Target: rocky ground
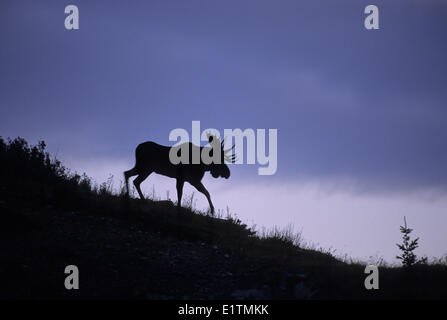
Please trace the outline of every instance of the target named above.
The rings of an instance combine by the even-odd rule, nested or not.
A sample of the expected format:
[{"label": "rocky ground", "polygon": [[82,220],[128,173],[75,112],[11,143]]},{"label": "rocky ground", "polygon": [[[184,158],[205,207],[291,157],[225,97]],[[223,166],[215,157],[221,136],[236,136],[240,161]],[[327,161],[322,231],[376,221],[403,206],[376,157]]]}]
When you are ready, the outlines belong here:
[{"label": "rocky ground", "polygon": [[[265,240],[245,235],[246,229],[236,222],[204,216],[188,211],[176,214],[161,211],[149,201],[147,205],[153,209],[146,212],[124,211],[120,208],[110,212],[96,209],[83,211],[64,210],[51,207],[32,209],[0,200],[1,217],[0,232],[0,299],[231,299],[360,299],[447,298],[447,274],[445,265],[425,265],[406,270],[399,268],[380,268],[380,290],[367,291],[364,286],[364,266],[357,264],[349,264],[339,261],[327,254],[312,250],[295,247],[284,241],[276,239]],[[66,290],[64,284],[67,275],[64,271],[67,265],[75,265],[79,268],[80,290]]]},{"label": "rocky ground", "polygon": [[[275,297],[280,298],[304,298],[312,296],[312,290],[305,285],[306,273],[296,268],[288,270],[271,261],[249,258],[237,252],[223,248],[216,244],[199,241],[182,240],[157,232],[153,232],[127,218],[96,216],[73,211],[63,212],[51,209],[37,212],[17,213],[10,209],[3,203],[3,217],[8,216],[2,227],[0,247],[1,254],[0,267],[2,285],[1,298],[132,298],[155,299],[263,299]],[[80,278],[80,290],[66,290],[64,286],[64,270],[67,265],[75,265],[79,268]]]}]

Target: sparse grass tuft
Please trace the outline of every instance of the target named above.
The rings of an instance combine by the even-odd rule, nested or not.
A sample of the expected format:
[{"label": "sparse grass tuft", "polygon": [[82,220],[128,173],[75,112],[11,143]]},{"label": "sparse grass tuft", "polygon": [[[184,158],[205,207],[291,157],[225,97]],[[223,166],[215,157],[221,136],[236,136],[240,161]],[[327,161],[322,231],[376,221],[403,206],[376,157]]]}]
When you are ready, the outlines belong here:
[{"label": "sparse grass tuft", "polygon": [[295,232],[293,224],[289,224],[283,228],[276,226],[270,229],[263,228],[261,232],[259,233],[259,237],[268,241],[276,241],[285,245],[290,246],[295,246],[301,248],[303,245],[303,241],[301,232]]}]

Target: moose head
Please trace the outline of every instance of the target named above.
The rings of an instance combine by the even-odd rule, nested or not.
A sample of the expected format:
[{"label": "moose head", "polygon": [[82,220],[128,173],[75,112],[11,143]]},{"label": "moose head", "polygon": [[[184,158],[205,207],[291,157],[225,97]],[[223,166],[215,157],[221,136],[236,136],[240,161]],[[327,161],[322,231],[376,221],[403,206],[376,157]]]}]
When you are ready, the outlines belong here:
[{"label": "moose head", "polygon": [[218,161],[213,161],[210,165],[210,171],[211,175],[215,178],[222,177],[228,179],[230,176],[230,172],[229,168],[226,163],[234,163],[236,160],[236,156],[233,152],[232,156],[226,155],[234,150],[235,145],[225,150],[224,147],[224,143],[225,139],[221,141],[219,138],[209,133],[207,133],[208,140],[210,144],[212,149],[210,152],[210,156],[213,156],[213,152],[217,149],[220,155]]}]

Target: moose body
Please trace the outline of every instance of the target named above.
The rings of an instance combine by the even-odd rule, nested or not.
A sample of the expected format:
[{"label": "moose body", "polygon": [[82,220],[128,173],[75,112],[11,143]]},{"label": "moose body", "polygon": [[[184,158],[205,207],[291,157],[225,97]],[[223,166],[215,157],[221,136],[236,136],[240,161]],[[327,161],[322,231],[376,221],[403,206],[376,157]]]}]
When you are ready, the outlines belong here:
[{"label": "moose body", "polygon": [[[205,195],[209,203],[211,213],[214,213],[214,209],[209,192],[203,185],[201,181],[205,173],[209,171],[214,178],[223,177],[228,179],[230,175],[229,167],[225,164],[225,160],[234,162],[235,156],[229,157],[225,155],[228,151],[223,150],[223,143],[218,145],[221,149],[221,161],[206,164],[201,160],[196,164],[192,162],[192,156],[195,152],[201,155],[204,148],[209,148],[208,152],[212,152],[210,147],[200,147],[191,143],[187,143],[173,147],[165,146],[149,141],[138,145],[135,152],[135,156],[136,160],[134,168],[124,172],[125,183],[126,187],[126,195],[129,191],[128,184],[128,179],[133,176],[138,175],[133,182],[140,198],[145,199],[141,190],[140,185],[152,172],[176,179],[176,184],[178,200],[178,207],[180,207],[184,182],[188,182],[200,192]],[[175,148],[174,152],[180,153],[184,150],[189,150],[189,161],[186,163],[173,164],[170,159],[171,148]],[[214,137],[210,136],[208,141],[213,142]]]}]

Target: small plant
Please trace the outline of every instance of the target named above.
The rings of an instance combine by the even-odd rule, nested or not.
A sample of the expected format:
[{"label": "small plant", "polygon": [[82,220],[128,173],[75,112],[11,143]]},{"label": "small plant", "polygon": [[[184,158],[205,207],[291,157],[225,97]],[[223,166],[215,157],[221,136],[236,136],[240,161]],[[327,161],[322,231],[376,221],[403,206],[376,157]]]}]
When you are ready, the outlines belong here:
[{"label": "small plant", "polygon": [[424,258],[419,261],[418,262],[417,257],[413,251],[420,245],[418,245],[419,237],[411,241],[410,235],[413,230],[407,226],[406,219],[404,216],[404,226],[400,226],[400,231],[403,235],[403,244],[396,244],[402,252],[401,256],[396,256],[396,258],[402,260],[402,265],[406,267],[410,267],[416,263],[426,263],[426,258]]},{"label": "small plant", "polygon": [[114,175],[110,174],[106,182],[104,182],[100,185],[99,190],[99,194],[104,195],[111,195],[113,192],[114,187],[113,176]]}]

